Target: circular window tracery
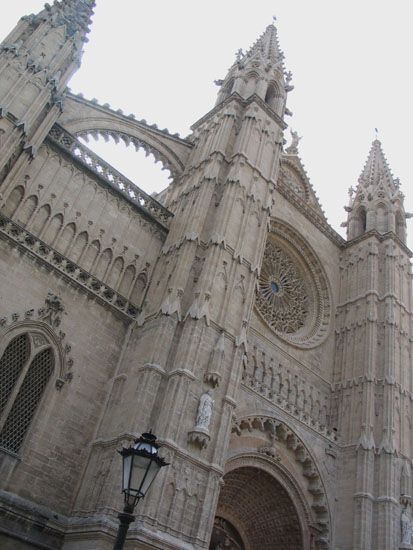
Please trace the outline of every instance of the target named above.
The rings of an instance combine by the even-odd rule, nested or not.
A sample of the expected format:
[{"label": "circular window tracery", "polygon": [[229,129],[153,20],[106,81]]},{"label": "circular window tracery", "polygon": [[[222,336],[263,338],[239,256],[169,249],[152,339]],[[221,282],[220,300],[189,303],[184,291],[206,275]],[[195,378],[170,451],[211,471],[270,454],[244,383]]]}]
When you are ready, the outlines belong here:
[{"label": "circular window tracery", "polygon": [[291,228],[273,219],[266,245],[256,295],[256,306],[259,313],[266,323],[282,338],[301,347],[312,347],[319,344],[327,334],[330,316],[330,301],[327,281],[320,263],[318,259],[302,238]]},{"label": "circular window tracery", "polygon": [[259,291],[257,299],[258,306],[265,314],[266,319],[275,330],[287,333],[295,333],[304,325],[308,310],[308,297],[304,282],[290,258],[279,248],[271,243],[267,245],[259,281]]}]

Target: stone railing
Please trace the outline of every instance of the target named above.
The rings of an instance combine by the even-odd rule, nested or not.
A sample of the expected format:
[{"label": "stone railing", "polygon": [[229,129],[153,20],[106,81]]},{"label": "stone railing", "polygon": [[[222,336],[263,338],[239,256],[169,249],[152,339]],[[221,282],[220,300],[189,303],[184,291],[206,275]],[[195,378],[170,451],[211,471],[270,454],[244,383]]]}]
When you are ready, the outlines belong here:
[{"label": "stone railing", "polygon": [[164,227],[168,227],[169,221],[173,214],[151,196],[147,194],[127,178],[78,141],[75,137],[60,126],[55,124],[49,133],[48,138],[54,143],[74,156],[84,166],[96,174],[118,193],[124,196],[136,206],[145,213],[148,214]]},{"label": "stone railing", "polygon": [[281,366],[259,369],[252,362],[247,360],[244,364],[242,384],[273,403],[279,408],[322,435],[333,441],[337,441],[338,437],[336,431],[328,427],[328,399],[320,395],[316,395],[314,388],[310,387],[305,380],[292,375]]},{"label": "stone railing", "polygon": [[38,260],[43,262],[78,285],[84,290],[91,294],[98,300],[121,312],[128,317],[134,319],[140,314],[140,308],[132,303],[126,298],[102,282],[70,260],[5,216],[0,213],[0,238],[4,238],[10,241],[13,245],[18,247],[24,251],[28,252]]}]

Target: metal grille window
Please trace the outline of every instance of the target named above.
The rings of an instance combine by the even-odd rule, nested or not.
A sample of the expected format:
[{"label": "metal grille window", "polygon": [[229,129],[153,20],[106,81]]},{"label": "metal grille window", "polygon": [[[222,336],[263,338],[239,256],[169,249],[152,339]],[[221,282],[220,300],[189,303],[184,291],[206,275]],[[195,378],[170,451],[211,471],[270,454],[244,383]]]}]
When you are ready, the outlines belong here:
[{"label": "metal grille window", "polygon": [[6,348],[0,360],[0,447],[14,453],[18,453],[54,367],[54,355],[50,346],[46,339],[38,333],[30,333],[16,336]]},{"label": "metal grille window", "polygon": [[22,369],[29,359],[30,349],[30,342],[27,334],[22,334],[22,335],[15,337],[7,346],[0,360],[0,416],[8,400],[11,392],[17,380]]}]

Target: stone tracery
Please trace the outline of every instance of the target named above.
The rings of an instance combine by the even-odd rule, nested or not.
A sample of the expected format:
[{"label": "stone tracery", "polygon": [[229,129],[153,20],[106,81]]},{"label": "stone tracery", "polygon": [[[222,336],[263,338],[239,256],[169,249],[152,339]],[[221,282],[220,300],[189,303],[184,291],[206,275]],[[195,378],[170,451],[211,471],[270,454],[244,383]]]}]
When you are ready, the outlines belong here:
[{"label": "stone tracery", "polygon": [[304,282],[288,255],[268,240],[266,247],[264,260],[259,281],[259,291],[257,295],[257,306],[271,326],[277,331],[289,333],[294,333],[304,325],[308,311],[307,307],[308,297]]},{"label": "stone tracery", "polygon": [[327,335],[331,312],[330,294],[327,280],[323,269],[317,257],[301,236],[293,229],[285,223],[273,219],[267,239],[256,295],[256,303],[257,311],[265,321],[281,338],[301,347],[313,347],[319,344]]}]

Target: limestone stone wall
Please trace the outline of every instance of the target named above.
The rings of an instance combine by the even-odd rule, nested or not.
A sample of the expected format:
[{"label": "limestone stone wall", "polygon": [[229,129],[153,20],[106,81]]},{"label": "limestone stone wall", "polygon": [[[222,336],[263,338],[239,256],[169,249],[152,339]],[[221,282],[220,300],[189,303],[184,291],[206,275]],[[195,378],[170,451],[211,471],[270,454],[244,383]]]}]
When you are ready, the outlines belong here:
[{"label": "limestone stone wall", "polygon": [[69,515],[73,499],[77,493],[79,479],[87,459],[90,443],[93,439],[104,407],[111,378],[115,370],[126,332],[129,319],[97,302],[92,296],[71,285],[63,278],[34,261],[33,257],[10,245],[7,241],[1,240],[0,281],[3,317],[1,331],[2,338],[25,327],[43,327],[45,323],[39,320],[37,312],[44,306],[45,298],[50,291],[59,296],[64,307],[59,326],[50,329],[56,336],[56,341],[70,360],[70,376],[58,383],[61,373],[56,365],[22,446],[19,458],[2,452],[0,457],[1,467],[2,488],[62,514]]},{"label": "limestone stone wall", "polygon": [[22,170],[4,186],[1,212],[87,272],[132,302],[136,306],[140,305],[152,270],[166,233],[120,196],[106,186],[93,174],[88,172],[73,159],[59,151],[50,144],[45,144],[31,163]]}]

